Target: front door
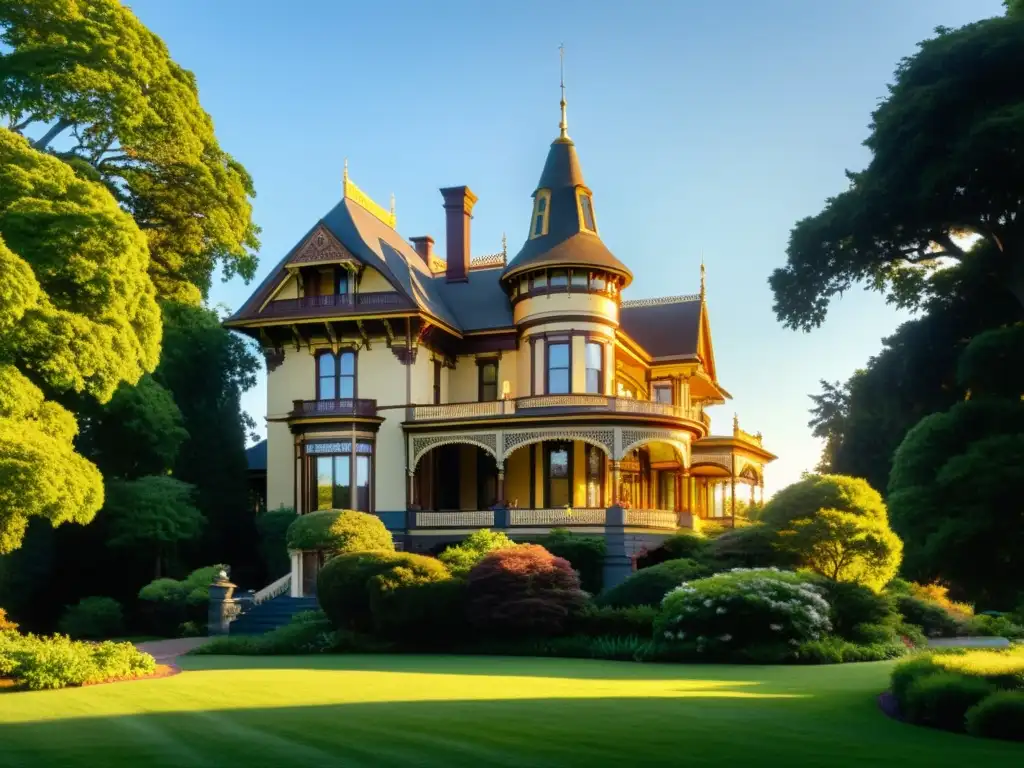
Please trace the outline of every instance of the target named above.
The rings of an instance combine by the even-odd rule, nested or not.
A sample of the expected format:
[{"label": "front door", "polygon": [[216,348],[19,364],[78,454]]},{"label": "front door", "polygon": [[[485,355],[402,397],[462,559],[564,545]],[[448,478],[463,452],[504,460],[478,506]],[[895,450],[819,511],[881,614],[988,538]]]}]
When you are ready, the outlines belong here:
[{"label": "front door", "polygon": [[317,579],[320,568],[323,562],[323,552],[317,551],[304,551],[302,554],[302,595],[308,597],[316,596],[317,592]]}]

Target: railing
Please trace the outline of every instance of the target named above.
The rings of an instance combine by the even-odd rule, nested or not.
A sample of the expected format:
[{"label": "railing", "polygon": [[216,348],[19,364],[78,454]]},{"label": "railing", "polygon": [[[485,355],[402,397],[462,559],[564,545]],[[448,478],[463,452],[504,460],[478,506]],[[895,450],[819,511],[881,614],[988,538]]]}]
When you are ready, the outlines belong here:
[{"label": "railing", "polygon": [[412,408],[412,421],[427,421],[492,416],[501,415],[505,413],[514,413],[515,407],[514,401],[508,400],[457,403],[438,405],[416,406]]},{"label": "railing", "polygon": [[253,605],[258,605],[288,592],[291,584],[291,572],[281,577],[262,589],[255,592],[252,599]]},{"label": "railing", "polygon": [[325,309],[346,312],[354,312],[366,309],[388,309],[411,308],[410,301],[397,291],[311,296],[292,299],[283,299],[271,301],[261,313],[263,315],[277,315],[298,314],[312,310]]},{"label": "railing", "polygon": [[349,398],[345,399],[307,400],[297,400],[293,401],[292,417],[306,416],[328,415],[375,416],[377,412],[377,404],[375,399],[358,399]]},{"label": "railing", "polygon": [[509,509],[509,520],[510,526],[545,526],[604,525],[606,520],[606,510],[602,508],[554,508],[550,509]]},{"label": "railing", "polygon": [[644,509],[630,509],[626,510],[625,521],[627,526],[674,530],[678,527],[678,517],[676,512],[668,510]]},{"label": "railing", "polygon": [[710,420],[697,408],[685,408],[666,403],[583,393],[571,393],[529,396],[504,400],[413,406],[410,410],[409,421],[435,421],[451,419],[476,418],[509,415],[546,409],[554,409],[641,414],[699,421],[708,426]]},{"label": "railing", "polygon": [[486,511],[444,512],[416,512],[416,527],[493,527],[495,523],[495,516],[492,510]]}]

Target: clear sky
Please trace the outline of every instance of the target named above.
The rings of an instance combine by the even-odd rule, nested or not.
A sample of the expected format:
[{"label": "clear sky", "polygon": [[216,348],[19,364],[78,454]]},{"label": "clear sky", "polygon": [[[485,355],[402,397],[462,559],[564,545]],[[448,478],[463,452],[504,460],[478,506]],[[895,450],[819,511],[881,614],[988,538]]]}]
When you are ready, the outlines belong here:
[{"label": "clear sky", "polygon": [[[558,123],[558,44],[565,43],[569,125],[597,211],[604,242],[636,275],[627,299],[697,292],[701,251],[707,263],[709,306],[719,378],[735,399],[713,410],[715,432],[729,431],[734,411],[745,429],[764,432],[766,446],[781,457],[765,473],[768,491],[787,485],[816,463],[821,448],[808,429],[808,394],[819,391],[818,379],[844,379],[880,348],[880,340],[905,319],[876,295],[854,290],[835,305],[825,326],[809,335],[783,329],[774,317],[767,275],[784,261],[789,231],[797,219],[819,212],[825,198],[844,189],[844,168],[863,168],[870,111],[885,92],[896,64],[938,25],[954,26],[1003,12],[999,0],[689,0],[489,3],[452,1],[357,3],[304,0],[134,0],[131,7],[168,45],[175,60],[193,71],[222,145],[249,169],[258,188],[254,217],[263,230],[259,280],[338,199],[344,157],[354,180],[384,206],[395,192],[399,230],[407,237],[431,233],[443,253],[444,222],[439,187],[467,183],[480,198],[473,215],[473,253],[499,252],[504,231],[513,255],[526,237],[532,194]],[[237,310],[252,288],[237,280],[216,284],[210,300]],[[265,390],[262,383],[245,397],[245,406],[263,425]]]}]

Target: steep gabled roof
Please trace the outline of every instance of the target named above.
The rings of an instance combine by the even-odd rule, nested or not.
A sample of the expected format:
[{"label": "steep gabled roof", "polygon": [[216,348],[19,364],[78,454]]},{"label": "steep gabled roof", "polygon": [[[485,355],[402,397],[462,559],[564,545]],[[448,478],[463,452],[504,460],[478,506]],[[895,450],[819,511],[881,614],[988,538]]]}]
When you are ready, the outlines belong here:
[{"label": "steep gabled roof", "polygon": [[700,349],[701,320],[703,303],[698,295],[641,300],[623,301],[620,310],[620,325],[627,334],[643,347],[645,351],[654,359],[675,358],[697,358]]}]

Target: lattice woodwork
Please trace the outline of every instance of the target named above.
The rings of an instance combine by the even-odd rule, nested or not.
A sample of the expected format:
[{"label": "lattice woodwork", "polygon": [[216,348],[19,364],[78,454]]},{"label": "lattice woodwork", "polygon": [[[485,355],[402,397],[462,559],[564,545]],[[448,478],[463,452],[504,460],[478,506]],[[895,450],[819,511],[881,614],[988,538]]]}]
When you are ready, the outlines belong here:
[{"label": "lattice woodwork", "polygon": [[577,440],[591,444],[603,449],[610,459],[613,455],[614,449],[614,431],[610,429],[573,429],[557,429],[505,432],[503,436],[503,443],[502,460],[507,459],[510,454],[521,447],[546,440],[567,441]]},{"label": "lattice woodwork", "polygon": [[454,444],[465,444],[474,445],[481,448],[498,461],[497,433],[492,432],[482,433],[444,433],[412,437],[412,451],[413,455],[412,466],[414,471],[423,456],[432,449],[440,446]]}]

